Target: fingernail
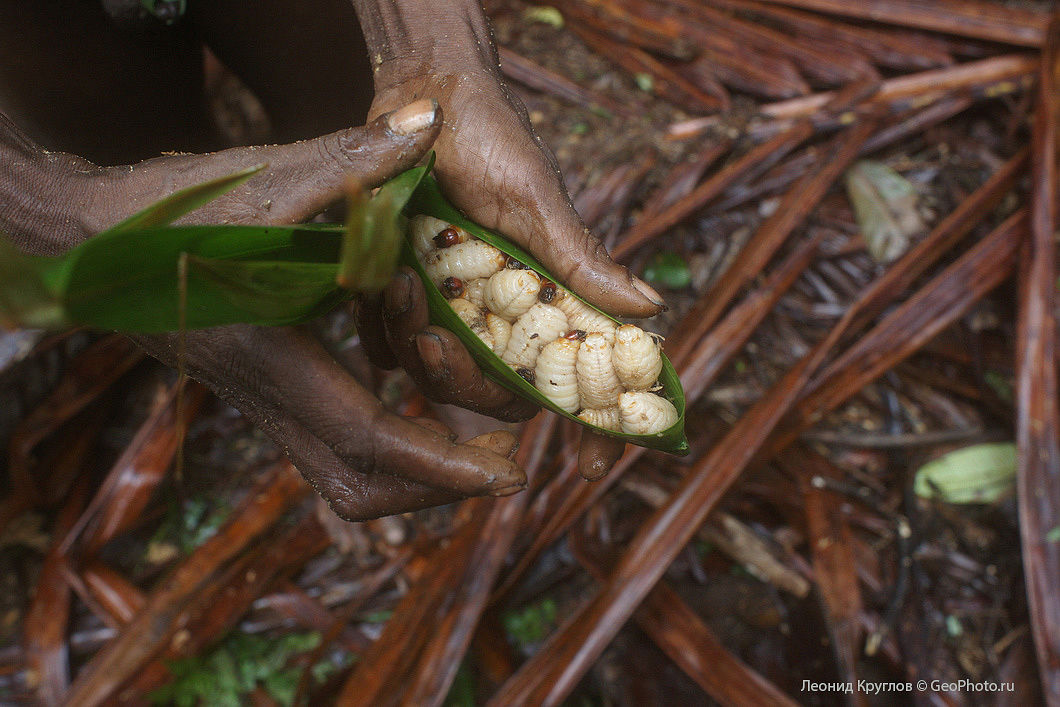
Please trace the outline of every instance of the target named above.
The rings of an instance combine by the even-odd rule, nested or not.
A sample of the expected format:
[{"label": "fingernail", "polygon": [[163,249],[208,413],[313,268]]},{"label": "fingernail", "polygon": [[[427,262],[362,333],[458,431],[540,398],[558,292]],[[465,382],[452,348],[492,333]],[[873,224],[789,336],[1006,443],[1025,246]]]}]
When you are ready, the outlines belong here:
[{"label": "fingernail", "polygon": [[634,276],[632,283],[635,289],[643,295],[654,304],[662,308],[663,311],[667,311],[668,307],[660,294],[649,285],[638,277]]},{"label": "fingernail", "polygon": [[398,272],[384,291],[384,316],[392,318],[408,311],[411,306],[411,299],[412,281],[408,273]]},{"label": "fingernail", "polygon": [[434,124],[438,111],[438,102],[433,99],[420,99],[395,111],[388,116],[387,121],[390,132],[400,136],[406,136],[420,131]]},{"label": "fingernail", "polygon": [[503,488],[490,491],[490,496],[500,497],[509,496],[524,490],[526,487],[526,483],[521,483]]},{"label": "fingernail", "polygon": [[441,367],[444,363],[444,355],[441,338],[436,334],[429,332],[423,332],[416,336],[416,345],[419,353],[424,362],[430,367]]}]

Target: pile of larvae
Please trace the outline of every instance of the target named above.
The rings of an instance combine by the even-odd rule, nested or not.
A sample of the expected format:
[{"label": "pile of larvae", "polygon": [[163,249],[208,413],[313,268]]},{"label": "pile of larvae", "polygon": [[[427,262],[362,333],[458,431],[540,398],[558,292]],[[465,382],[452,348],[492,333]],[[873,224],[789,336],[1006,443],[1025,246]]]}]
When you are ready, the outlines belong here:
[{"label": "pile of larvae", "polygon": [[658,434],[678,421],[675,405],[660,395],[659,375],[663,365],[658,338],[631,324],[620,325],[493,246],[444,221],[422,214],[409,220],[412,245],[430,280],[437,286],[459,317],[493,352],[557,406],[589,424],[612,431],[636,435]]}]

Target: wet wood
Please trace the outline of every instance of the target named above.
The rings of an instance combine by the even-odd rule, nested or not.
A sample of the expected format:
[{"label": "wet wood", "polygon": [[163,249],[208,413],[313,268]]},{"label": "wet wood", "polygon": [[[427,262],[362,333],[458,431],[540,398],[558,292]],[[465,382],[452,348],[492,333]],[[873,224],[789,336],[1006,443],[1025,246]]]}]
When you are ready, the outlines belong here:
[{"label": "wet wood", "polygon": [[571,24],[586,26],[603,33],[620,43],[631,44],[664,57],[685,61],[693,59],[698,52],[693,43],[673,25],[654,21],[641,15],[635,15],[618,3],[611,0],[573,0],[559,8]]},{"label": "wet wood", "polygon": [[1030,237],[1023,250],[1020,270],[1016,362],[1016,430],[1018,449],[1018,491],[1022,553],[1032,634],[1034,639],[1043,694],[1047,705],[1060,705],[1060,599],[1055,581],[1060,574],[1060,541],[1053,536],[1060,524],[1060,417],[1057,406],[1056,335],[1056,258],[1057,196],[1060,185],[1057,169],[1058,130],[1060,126],[1060,14],[1051,23],[1038,77],[1038,90],[1032,134],[1032,184],[1030,206]]},{"label": "wet wood", "polygon": [[102,562],[96,561],[80,570],[79,577],[88,596],[83,596],[91,608],[98,607],[97,615],[112,627],[117,628],[129,623],[146,602],[144,594],[124,577]]},{"label": "wet wood", "polygon": [[786,5],[865,20],[871,20],[951,34],[1033,47],[1042,46],[1049,17],[1043,13],[977,0],[864,0],[860,2],[848,2],[844,0],[762,0],[769,3]]},{"label": "wet wood", "polygon": [[[781,466],[797,479],[804,507],[808,544],[813,565],[815,582],[819,592],[830,638],[836,655],[841,680],[856,682],[858,678],[857,661],[861,654],[862,634],[859,618],[863,605],[854,553],[853,537],[849,523],[843,512],[843,501],[833,492],[817,483],[818,479],[842,480],[842,474],[825,458],[804,447],[795,446],[780,457]],[[863,696],[855,703],[867,704]]]},{"label": "wet wood", "polygon": [[946,52],[900,36],[873,28],[846,23],[816,14],[751,0],[707,0],[711,5],[735,11],[751,12],[757,16],[768,18],[792,30],[802,40],[839,42],[844,45],[855,47],[866,54],[877,65],[897,70],[914,71],[954,64],[953,58]]},{"label": "wet wood", "polygon": [[719,279],[717,279],[676,327],[676,331],[689,332],[679,342],[667,344],[667,353],[674,362],[681,363],[688,357],[699,338],[715,324],[741,288],[762,271],[781,245],[797,227],[801,226],[830,187],[857,155],[863,143],[874,132],[876,125],[874,121],[868,120],[859,123],[837,136],[827,151],[831,156],[830,160],[820,163],[795,184],[785,195],[774,213],[759,228]]},{"label": "wet wood", "polygon": [[[1034,75],[1038,63],[1035,57],[1023,53],[999,56],[940,69],[905,75],[883,81],[874,99],[874,103],[899,111],[913,108],[958,92],[966,92],[977,98],[997,96],[1015,92]],[[835,92],[825,92],[760,106],[758,111],[765,118],[782,122],[815,115],[835,99]],[[672,138],[687,139],[717,126],[718,121],[714,116],[682,121],[671,126],[667,132]],[[817,118],[816,123],[825,122]]]},{"label": "wet wood", "polygon": [[812,127],[807,123],[800,123],[789,130],[750,150],[743,156],[724,167],[717,173],[696,187],[693,191],[653,217],[640,220],[621,238],[611,254],[615,260],[622,261],[642,246],[687,218],[716,198],[737,180],[757,170],[767,168],[812,134]]},{"label": "wet wood", "polygon": [[[723,705],[776,705],[780,707],[793,707],[797,704],[781,690],[730,652],[710,628],[665,581],[660,581],[633,615],[637,624],[656,644],[670,658],[709,695]],[[577,559],[599,580],[607,579],[608,569],[600,558],[592,556],[578,543],[572,543]]]},{"label": "wet wood", "polygon": [[63,540],[70,531],[82,510],[87,499],[88,487],[87,478],[83,478],[75,487],[56,520],[52,545],[42,564],[33,596],[22,626],[24,657],[31,685],[42,705],[62,704],[70,679],[70,663],[67,637],[71,608],[72,593],[65,577],[67,558],[60,549]]},{"label": "wet wood", "polygon": [[146,663],[166,648],[180,628],[174,621],[189,604],[195,601],[246,547],[255,538],[266,532],[292,504],[304,497],[309,489],[288,462],[282,462],[265,473],[247,498],[218,532],[181,563],[149,596],[145,605],[126,626],[116,639],[107,644],[82,671],[70,689],[66,699],[72,704],[99,705],[112,698],[120,687],[137,674]]},{"label": "wet wood", "polygon": [[704,33],[716,33],[725,35],[740,43],[744,43],[758,51],[768,53],[776,52],[793,62],[808,77],[823,85],[839,85],[868,78],[879,79],[879,74],[860,52],[835,48],[828,52],[818,49],[816,43],[799,42],[780,32],[752,22],[745,21],[692,0],[671,0],[686,11],[695,24],[702,24]]},{"label": "wet wood", "polygon": [[719,83],[712,94],[706,92],[642,50],[613,41],[602,34],[576,24],[570,27],[589,47],[633,75],[646,75],[651,77],[651,92],[660,98],[690,111],[711,113],[729,108],[729,95]]},{"label": "wet wood", "polygon": [[[79,522],[77,532],[71,538],[81,535],[79,551],[88,556],[94,556],[104,544],[126,531],[139,521],[159,484],[163,481],[173,461],[180,436],[176,415],[178,386],[176,384],[158,398],[153,410],[109,472]],[[184,390],[184,424],[190,424],[205,397],[205,388],[192,382]]]},{"label": "wet wood", "polygon": [[498,50],[501,61],[501,71],[510,78],[531,88],[586,108],[602,108],[613,114],[628,117],[634,116],[631,109],[604,95],[582,87],[570,80],[546,69],[508,49],[499,46]]}]

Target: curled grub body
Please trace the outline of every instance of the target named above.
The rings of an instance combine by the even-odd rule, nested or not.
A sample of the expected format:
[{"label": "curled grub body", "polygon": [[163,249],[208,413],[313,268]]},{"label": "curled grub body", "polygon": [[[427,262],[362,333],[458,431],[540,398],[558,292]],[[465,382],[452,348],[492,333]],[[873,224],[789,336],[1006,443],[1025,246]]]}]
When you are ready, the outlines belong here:
[{"label": "curled grub body", "polygon": [[430,251],[424,258],[424,269],[433,283],[438,287],[448,277],[456,277],[466,282],[479,278],[488,277],[503,268],[505,256],[497,248],[480,240],[471,240],[445,249]]},{"label": "curled grub body", "polygon": [[577,356],[582,342],[561,337],[554,340],[545,345],[538,357],[536,365],[536,386],[539,391],[562,409],[573,414],[580,408],[580,397],[578,387],[576,368]]},{"label": "curled grub body", "polygon": [[489,330],[483,310],[464,299],[458,298],[450,301],[450,305],[464,323],[492,350],[494,346],[494,338]]},{"label": "curled grub body", "polygon": [[629,391],[645,391],[654,387],[662,369],[662,360],[660,347],[658,341],[645,331],[633,325],[626,324],[617,328],[613,352],[613,363],[619,379],[625,389]]},{"label": "curled grub body", "polygon": [[603,335],[610,343],[614,343],[616,323],[605,315],[589,306],[573,295],[564,290],[558,290],[555,295],[552,303],[565,313],[572,329],[582,330],[588,333],[598,333]]},{"label": "curled grub body", "polygon": [[679,417],[676,409],[671,402],[653,393],[643,392],[626,392],[619,396],[618,404],[621,417],[621,425],[622,431],[628,434],[643,435],[657,434],[667,429],[676,423]]},{"label": "curled grub body", "polygon": [[493,274],[489,279],[484,292],[484,304],[490,311],[510,321],[514,321],[530,309],[538,300],[538,293],[540,289],[540,277],[531,270],[505,269]]},{"label": "curled grub body", "polygon": [[620,414],[618,406],[601,409],[584,408],[578,415],[578,418],[587,423],[594,426],[613,431],[618,432],[622,431]]},{"label": "curled grub body", "polygon": [[623,392],[612,362],[612,347],[603,334],[596,332],[588,334],[579,348],[576,367],[578,385],[582,405],[588,408],[598,409],[611,407],[617,404],[619,394]]},{"label": "curled grub body", "polygon": [[565,333],[568,328],[566,316],[555,306],[536,303],[512,325],[512,333],[504,353],[501,357],[505,362],[515,367],[534,367],[541,349],[549,342]]},{"label": "curled grub body", "polygon": [[490,312],[485,315],[486,326],[493,339],[493,350],[499,357],[506,349],[512,333],[512,325],[506,320]]}]

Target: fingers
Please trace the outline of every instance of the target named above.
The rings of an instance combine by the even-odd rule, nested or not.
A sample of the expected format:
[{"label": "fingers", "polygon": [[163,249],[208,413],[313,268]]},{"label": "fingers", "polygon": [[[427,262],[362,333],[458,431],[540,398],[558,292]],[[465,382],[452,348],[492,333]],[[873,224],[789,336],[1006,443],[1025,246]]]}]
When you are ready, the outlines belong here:
[{"label": "fingers", "polygon": [[382,293],[382,319],[385,324],[385,338],[393,355],[428,396],[437,401],[456,405],[506,421],[519,421],[531,418],[538,410],[538,406],[516,395],[485,375],[455,334],[438,326],[430,326],[427,303],[422,284],[412,268],[402,267]]},{"label": "fingers", "polygon": [[[509,459],[486,448],[454,443],[448,433],[387,413],[378,401],[347,375],[316,341],[297,330],[234,326],[188,334],[186,370],[264,429],[296,459],[301,457],[302,471],[318,485],[327,485],[334,497],[347,485],[355,496],[364,485],[351,471],[367,475],[390,474],[455,495],[502,495],[519,491],[526,483],[524,472]],[[151,337],[145,340],[152,351],[171,362],[175,357],[175,338]],[[322,443],[346,470],[341,474],[307,452],[299,457],[299,449],[319,448]]]},{"label": "fingers", "polygon": [[529,250],[567,286],[599,308],[616,316],[651,317],[665,309],[665,302],[656,291],[610,257],[602,243],[588,232],[570,201],[550,152],[533,132],[522,106],[506,99],[502,91],[483,98],[454,96],[449,103],[448,128],[440,137],[436,146],[439,156],[436,171],[446,196],[472,219],[502,233]]},{"label": "fingers", "polygon": [[235,148],[205,155],[164,156],[127,168],[103,170],[94,190],[94,211],[103,228],[175,191],[260,164],[267,164],[267,168],[237,189],[186,216],[181,222],[278,224],[299,222],[313,215],[341,196],[351,178],[365,188],[375,187],[397,173],[415,165],[431,147],[441,128],[442,112],[434,99],[420,99],[389,113],[383,114],[366,126],[351,128],[310,140],[283,145]]},{"label": "fingers", "polygon": [[382,297],[377,294],[367,294],[361,296],[357,304],[357,309],[355,321],[360,342],[371,363],[377,367],[388,371],[398,366],[398,362],[386,341],[386,333],[385,326],[382,316]]},{"label": "fingers", "polygon": [[517,395],[485,376],[468,352],[453,333],[436,326],[432,326],[416,336],[416,344],[426,377],[435,383],[436,389],[445,391],[448,403],[458,405],[505,421],[514,422],[530,419],[540,410],[536,404]]},{"label": "fingers", "polygon": [[578,467],[580,475],[587,480],[594,481],[603,478],[607,474],[622,455],[626,444],[621,440],[597,434],[586,428],[582,428],[581,441],[579,452]]}]

